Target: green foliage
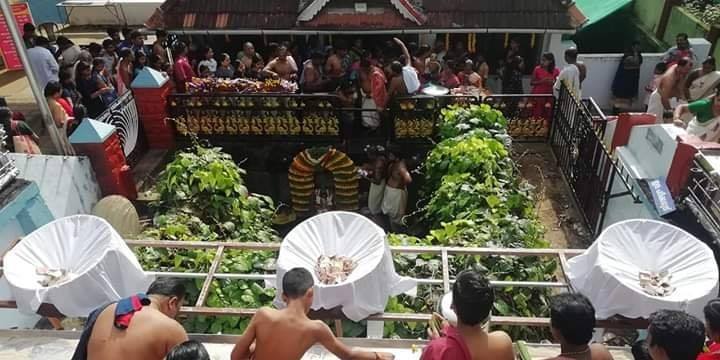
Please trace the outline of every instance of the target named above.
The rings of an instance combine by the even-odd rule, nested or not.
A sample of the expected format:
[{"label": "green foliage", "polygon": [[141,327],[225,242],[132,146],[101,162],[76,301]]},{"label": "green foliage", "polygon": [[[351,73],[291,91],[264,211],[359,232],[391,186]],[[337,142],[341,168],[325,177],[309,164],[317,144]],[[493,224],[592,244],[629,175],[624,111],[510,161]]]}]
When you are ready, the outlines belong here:
[{"label": "green foliage", "polygon": [[474,132],[464,136],[447,139],[438,144],[429,154],[424,166],[426,175],[426,193],[430,193],[440,187],[442,178],[447,175],[469,173],[482,182],[488,176],[494,176],[498,179],[508,181],[514,177],[514,165],[505,147],[502,143],[479,132]]},{"label": "green foliage", "polygon": [[152,204],[162,212],[183,212],[191,214],[210,226],[211,230],[223,238],[239,241],[275,241],[274,233],[271,229],[271,222],[274,211],[271,198],[252,194],[250,197],[241,177],[246,173],[235,164],[230,155],[222,152],[217,148],[206,148],[197,145],[192,151],[178,153],[175,158],[160,175],[156,185],[156,190],[160,196],[160,200]]},{"label": "green foliage", "polygon": [[480,105],[472,105],[468,106],[460,105],[452,105],[441,111],[441,121],[439,127],[439,134],[442,139],[448,139],[471,131],[477,129],[487,130],[491,132],[504,132],[507,125],[507,121],[501,112],[492,108],[485,103]]},{"label": "green foliage", "polygon": [[693,15],[704,23],[709,26],[720,22],[720,1],[714,0],[686,0],[684,3],[684,7]]},{"label": "green foliage", "polygon": [[[228,154],[223,153],[218,149],[197,146],[190,151],[178,153],[175,158],[160,175],[155,190],[161,197],[153,206],[157,211],[152,226],[145,231],[145,237],[154,239],[180,241],[239,241],[268,242],[279,241],[270,224],[274,213],[271,200],[265,197],[248,194],[241,177],[246,173],[236,165]],[[134,250],[145,270],[181,272],[207,272],[216,254],[216,250],[194,249],[139,248]],[[270,305],[275,295],[275,289],[265,289],[258,281],[230,280],[213,280],[205,305],[212,307],[232,307],[253,308]],[[275,269],[275,253],[262,251],[252,252],[226,249],[218,273],[273,273]],[[189,318],[184,323],[188,332],[238,334],[246,328],[249,318],[198,316]],[[197,279],[186,284],[189,290],[188,302],[194,303],[197,299],[203,280]]]},{"label": "green foliage", "polygon": [[[543,239],[543,230],[536,217],[532,186],[521,180],[504,144],[492,137],[496,134],[502,134],[506,121],[500,113],[486,106],[454,107],[443,110],[442,141],[431,151],[424,165],[426,180],[425,192],[427,203],[423,210],[423,219],[430,229],[429,234],[422,238],[395,234],[389,235],[389,242],[394,245],[414,246],[492,247],[535,248],[547,246]],[[483,272],[492,280],[507,281],[549,281],[554,279],[556,262],[529,257],[469,256],[452,256],[448,258],[451,277],[465,269],[473,268]],[[505,316],[548,316],[547,297],[549,293],[546,289],[528,288],[498,288],[493,314]],[[402,275],[423,278],[442,279],[441,259],[435,254],[399,254],[394,256],[395,269]],[[436,286],[420,286],[418,296],[414,298],[400,296],[397,303],[391,303],[392,309],[401,312],[407,309],[427,313],[437,310],[437,305],[442,295],[442,289]],[[532,328],[513,327],[505,329],[514,338],[538,340],[548,337],[547,330]],[[422,329],[395,322],[391,327],[395,333],[422,336]]]}]

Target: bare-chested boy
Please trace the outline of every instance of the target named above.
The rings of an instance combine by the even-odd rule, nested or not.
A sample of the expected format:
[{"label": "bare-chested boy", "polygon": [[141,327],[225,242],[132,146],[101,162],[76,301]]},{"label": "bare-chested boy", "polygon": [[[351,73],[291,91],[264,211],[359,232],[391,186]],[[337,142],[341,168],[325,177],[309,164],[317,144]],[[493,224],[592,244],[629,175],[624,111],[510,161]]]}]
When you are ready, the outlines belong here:
[{"label": "bare-chested boy", "polygon": [[313,302],[313,290],[314,282],[311,274],[308,270],[301,268],[296,268],[287,272],[282,279],[283,299],[288,306],[282,310],[276,310],[268,308],[262,308],[254,316],[244,334],[240,337],[231,354],[231,360],[243,360],[251,358],[255,360],[298,360],[302,358],[306,351],[316,344],[321,344],[329,351],[341,359],[365,359],[369,360],[388,359],[395,359],[392,354],[363,351],[349,348],[335,337],[328,326],[321,321],[310,320],[307,315]]},{"label": "bare-chested boy", "polygon": [[294,80],[298,70],[296,64],[292,61],[290,61],[287,48],[283,45],[280,45],[278,49],[278,56],[267,64],[263,70],[264,73],[269,76],[274,78],[278,78],[286,80]]},{"label": "bare-chested boy", "polygon": [[84,331],[72,360],[128,360],[132,359],[155,360],[162,360],[173,347],[188,340],[185,330],[174,318],[178,314],[186,292],[183,279],[161,278],[151,284],[146,295],[140,294],[135,297],[126,299],[97,310],[90,315],[86,330]]},{"label": "bare-chested boy", "polygon": [[402,220],[406,213],[408,194],[407,187],[412,181],[412,177],[404,160],[398,156],[398,147],[394,145],[388,148],[387,157],[388,161],[387,180],[384,192],[382,204],[382,212],[388,217],[391,231],[399,231],[403,226]]},{"label": "bare-chested boy", "polygon": [[[660,78],[657,89],[650,95],[648,102],[648,108],[647,112],[656,115],[656,123],[663,123],[664,121],[666,112],[670,114],[674,111],[670,101],[674,98],[678,100],[685,100],[685,84],[687,76],[692,69],[693,64],[691,60],[687,58],[681,58],[677,64],[671,66]],[[672,116],[668,116],[668,120],[672,120]]]},{"label": "bare-chested boy", "polygon": [[506,333],[501,331],[489,332],[482,327],[489,320],[494,301],[494,292],[487,279],[478,272],[473,270],[466,270],[458,274],[452,290],[453,297],[452,308],[457,316],[458,322],[456,326],[444,325],[443,335],[428,330],[432,339],[423,352],[421,360],[514,360],[514,355],[512,341]]}]

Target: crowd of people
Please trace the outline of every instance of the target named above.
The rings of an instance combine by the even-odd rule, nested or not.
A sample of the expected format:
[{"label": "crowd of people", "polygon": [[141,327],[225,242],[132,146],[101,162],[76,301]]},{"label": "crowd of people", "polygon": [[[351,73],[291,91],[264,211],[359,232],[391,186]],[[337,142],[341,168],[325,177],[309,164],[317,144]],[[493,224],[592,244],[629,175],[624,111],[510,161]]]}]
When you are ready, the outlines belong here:
[{"label": "crowd of people", "polygon": [[[73,356],[73,360],[97,359],[206,360],[210,357],[202,344],[189,340],[182,326],[174,320],[186,296],[186,290],[182,279],[160,278],[151,285],[146,294],[139,294],[99,308],[91,314]],[[308,318],[314,296],[314,282],[312,274],[304,268],[296,268],[287,272],[282,279],[282,298],[286,306],[281,310],[262,308],[254,315],[245,331],[239,338],[230,355],[231,360],[252,359],[300,359],[312,346],[319,344],[341,359],[394,359],[393,354],[348,347],[335,337],[326,323]],[[470,360],[474,359],[515,360],[513,341],[504,331],[490,332],[487,327],[495,301],[495,292],[487,279],[480,271],[466,270],[458,274],[452,287],[452,308],[457,316],[457,323],[444,322],[441,329],[428,328],[429,342],[422,351],[421,360]],[[709,302],[704,309],[705,323],[687,313],[671,310],[660,310],[650,315],[647,337],[633,345],[632,352],[635,360],[720,360],[720,298]],[[592,342],[596,325],[595,309],[589,299],[578,293],[563,293],[550,298],[550,325],[553,338],[560,346],[560,354],[548,360],[613,360],[612,355],[604,345]]]},{"label": "crowd of people", "polygon": [[152,66],[161,71],[170,71],[168,53],[164,44],[167,35],[162,31],[157,31],[157,41],[151,46],[145,45],[145,36],[137,30],[124,29],[120,31],[111,28],[107,32],[108,37],[101,44],[93,42],[82,48],[64,36],[58,36],[53,45],[48,38],[37,35],[33,24],[25,24],[23,36],[33,74],[38,84],[44,91],[52,117],[56,126],[69,135],[85,117],[94,118],[101,114],[120,96],[127,92],[133,80],[145,66]]}]

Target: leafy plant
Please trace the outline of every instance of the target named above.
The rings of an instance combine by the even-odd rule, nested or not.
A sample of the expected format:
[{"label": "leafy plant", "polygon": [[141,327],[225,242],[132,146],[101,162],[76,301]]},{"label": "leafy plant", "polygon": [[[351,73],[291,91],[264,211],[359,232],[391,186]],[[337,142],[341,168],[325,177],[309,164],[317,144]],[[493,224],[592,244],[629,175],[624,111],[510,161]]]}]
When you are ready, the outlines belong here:
[{"label": "leafy plant", "polygon": [[175,158],[160,175],[155,188],[161,199],[152,205],[162,211],[175,212],[183,212],[191,214],[210,226],[211,230],[221,237],[238,241],[275,241],[274,233],[271,229],[271,220],[273,215],[272,200],[267,197],[258,195],[249,195],[242,179],[246,172],[237,166],[230,155],[222,152],[219,148],[207,148],[197,145],[190,151],[178,153]]},{"label": "leafy plant", "polygon": [[469,173],[482,182],[488,176],[494,176],[500,179],[510,180],[513,176],[514,165],[504,145],[495,139],[485,137],[481,132],[474,132],[466,136],[447,139],[438,144],[429,154],[424,165],[426,176],[426,193],[431,193],[441,185],[442,178],[446,175]]},{"label": "leafy plant", "polygon": [[448,139],[471,131],[477,129],[487,130],[491,133],[504,133],[507,125],[507,121],[501,112],[492,108],[485,103],[480,105],[472,105],[468,106],[460,105],[452,105],[445,109],[441,110],[441,120],[439,128],[439,134],[442,139]]},{"label": "leafy plant", "polygon": [[693,15],[704,23],[709,26],[720,22],[720,3],[716,0],[686,0],[684,3],[684,7]]},{"label": "leafy plant", "polygon": [[[157,210],[152,226],[145,231],[145,237],[162,240],[187,241],[242,241],[266,242],[279,241],[270,224],[274,212],[271,199],[248,193],[241,177],[246,173],[234,163],[231,157],[218,149],[196,146],[188,151],[180,152],[161,174],[155,188],[160,198],[153,206]],[[193,249],[137,248],[135,252],[145,270],[181,272],[207,272],[215,256],[215,250]],[[275,289],[265,288],[259,281],[231,280],[213,280],[206,302],[209,307],[234,307],[253,308],[270,304],[275,295]],[[229,249],[224,252],[218,273],[272,273],[275,269],[275,253],[263,251],[251,252]],[[197,316],[189,318],[183,323],[189,332],[238,334],[244,330],[249,320],[236,317]],[[197,279],[187,283],[189,293],[188,302],[195,303],[204,279]]]}]

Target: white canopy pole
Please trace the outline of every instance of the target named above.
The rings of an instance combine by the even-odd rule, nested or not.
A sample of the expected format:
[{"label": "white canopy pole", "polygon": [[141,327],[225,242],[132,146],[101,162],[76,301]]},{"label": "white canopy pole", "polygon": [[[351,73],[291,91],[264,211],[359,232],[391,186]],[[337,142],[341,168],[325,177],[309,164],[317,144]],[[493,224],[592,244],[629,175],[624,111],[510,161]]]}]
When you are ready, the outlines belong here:
[{"label": "white canopy pole", "polygon": [[10,34],[17,49],[17,52],[22,63],[28,81],[37,105],[56,152],[60,155],[73,155],[74,153],[68,142],[66,134],[61,134],[54,122],[44,94],[44,89],[40,89],[36,80],[30,64],[21,34],[20,34],[8,0],[0,0],[0,7],[5,17],[7,26]]}]

